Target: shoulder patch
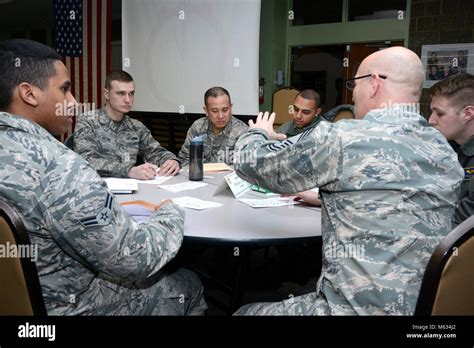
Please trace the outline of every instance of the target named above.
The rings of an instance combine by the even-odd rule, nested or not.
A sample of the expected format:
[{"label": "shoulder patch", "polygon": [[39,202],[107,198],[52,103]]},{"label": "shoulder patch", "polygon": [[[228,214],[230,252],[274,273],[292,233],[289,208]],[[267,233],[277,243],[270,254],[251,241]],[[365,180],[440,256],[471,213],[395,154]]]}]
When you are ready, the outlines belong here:
[{"label": "shoulder patch", "polygon": [[474,177],[474,167],[466,167],[465,169],[464,167],[465,176],[465,180],[469,180]]},{"label": "shoulder patch", "polygon": [[80,222],[84,227],[99,226],[97,225],[104,226],[110,223],[112,215],[112,209],[111,211],[112,206],[113,198],[111,194],[107,192],[107,198],[106,196],[105,204],[98,213],[97,215],[81,219]]},{"label": "shoulder patch", "polygon": [[269,150],[274,152],[277,151],[284,149],[294,144],[302,141],[306,139],[313,129],[309,129],[297,135],[280,142],[269,144],[268,147]]}]

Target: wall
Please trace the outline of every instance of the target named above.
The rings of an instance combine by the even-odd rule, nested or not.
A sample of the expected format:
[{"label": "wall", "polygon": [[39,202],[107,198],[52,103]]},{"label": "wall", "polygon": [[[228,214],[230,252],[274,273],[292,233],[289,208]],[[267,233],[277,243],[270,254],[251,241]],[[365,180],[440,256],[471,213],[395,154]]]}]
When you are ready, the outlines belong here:
[{"label": "wall", "polygon": [[[286,37],[288,21],[288,5],[287,0],[261,0],[261,7],[260,42],[260,50],[259,65],[260,77],[265,78],[265,87],[264,104],[260,104],[260,111],[270,111],[271,109],[273,92],[279,88],[275,83],[277,70],[285,71],[287,60],[288,51],[286,48]],[[289,82],[288,76],[285,76],[285,85]]]},{"label": "wall", "polygon": [[10,3],[4,3],[0,4],[0,40],[12,38],[28,38],[46,43],[52,46],[52,33],[53,23],[52,0],[17,0]]},{"label": "wall", "polygon": [[327,70],[326,89],[325,87],[326,95],[326,99],[324,104],[322,104],[323,110],[327,110],[331,108],[335,105],[337,92],[335,87],[334,82],[338,77],[342,76],[343,70],[342,61],[333,55],[323,52],[318,53],[306,54],[294,60],[294,71],[310,71]]},{"label": "wall", "polygon": [[[412,6],[409,37],[409,48],[421,56],[421,45],[464,43],[474,43],[474,0],[412,0]],[[425,117],[429,117],[430,112],[429,105],[430,101],[425,88],[421,101],[421,109],[422,113]]]}]

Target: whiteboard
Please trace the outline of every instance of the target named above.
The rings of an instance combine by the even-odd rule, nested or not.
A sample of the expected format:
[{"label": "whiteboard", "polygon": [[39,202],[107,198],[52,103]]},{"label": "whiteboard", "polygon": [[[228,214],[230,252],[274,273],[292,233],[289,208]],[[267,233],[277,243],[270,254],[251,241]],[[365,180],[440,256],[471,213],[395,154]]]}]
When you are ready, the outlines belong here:
[{"label": "whiteboard", "polygon": [[230,93],[233,105],[233,115],[254,115],[258,113],[258,80],[260,16],[260,0],[122,0],[122,25],[123,69],[131,74],[135,80],[136,92],[133,110],[140,111],[179,113],[203,113],[204,93],[209,87],[218,86],[226,88]]}]

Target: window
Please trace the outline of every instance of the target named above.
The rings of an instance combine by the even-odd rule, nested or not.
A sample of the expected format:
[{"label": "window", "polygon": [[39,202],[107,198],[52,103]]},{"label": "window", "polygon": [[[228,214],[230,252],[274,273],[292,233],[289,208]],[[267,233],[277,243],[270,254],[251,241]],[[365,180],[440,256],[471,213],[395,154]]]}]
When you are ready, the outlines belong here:
[{"label": "window", "polygon": [[316,0],[293,0],[293,7],[294,17],[293,24],[294,26],[318,24],[341,22],[342,20],[342,8],[343,0],[334,0],[330,1]]},{"label": "window", "polygon": [[[407,4],[407,0],[386,0],[382,1],[378,0],[349,0],[349,21],[356,21],[380,19],[397,19],[405,15]],[[403,10],[403,13],[399,12]]]}]

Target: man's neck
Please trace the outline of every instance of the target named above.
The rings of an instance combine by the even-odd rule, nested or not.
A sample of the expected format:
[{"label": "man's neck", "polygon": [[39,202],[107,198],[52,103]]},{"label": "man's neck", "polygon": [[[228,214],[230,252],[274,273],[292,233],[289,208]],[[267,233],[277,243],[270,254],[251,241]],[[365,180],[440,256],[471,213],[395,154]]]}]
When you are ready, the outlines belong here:
[{"label": "man's neck", "polygon": [[212,128],[214,135],[218,135],[223,131],[223,127],[222,129],[217,129],[213,127]]},{"label": "man's neck", "polygon": [[107,113],[112,120],[116,122],[119,122],[123,119],[124,115],[123,113],[120,113],[116,111],[111,108],[109,103],[106,104],[106,109]]},{"label": "man's neck", "polygon": [[22,117],[26,119],[28,119],[40,125],[40,118],[37,117],[33,111],[26,107],[27,108],[15,107],[9,107],[4,110],[4,112],[10,113],[10,114]]},{"label": "man's neck", "polygon": [[457,138],[453,140],[457,143],[457,144],[462,145],[466,144],[474,135],[474,130],[468,130],[465,132]]}]

